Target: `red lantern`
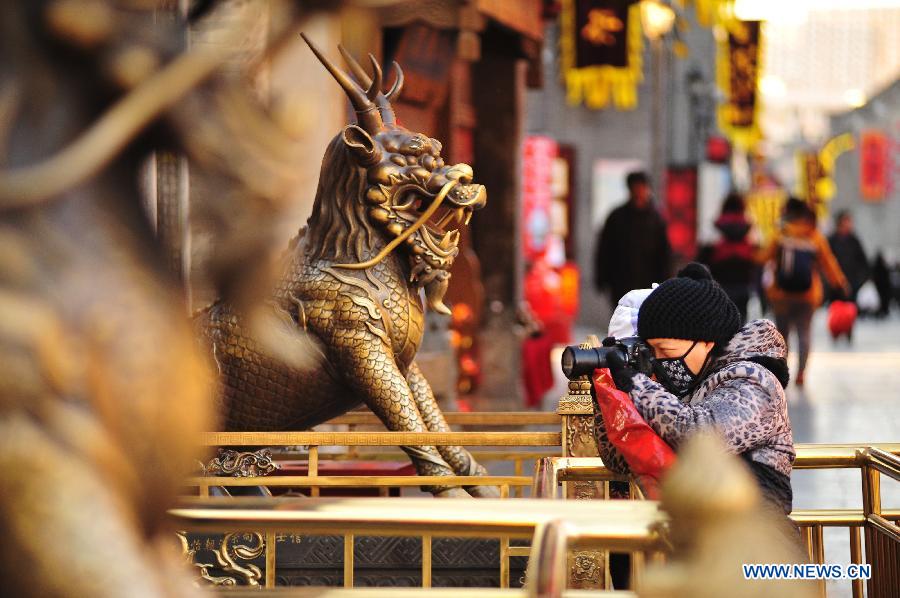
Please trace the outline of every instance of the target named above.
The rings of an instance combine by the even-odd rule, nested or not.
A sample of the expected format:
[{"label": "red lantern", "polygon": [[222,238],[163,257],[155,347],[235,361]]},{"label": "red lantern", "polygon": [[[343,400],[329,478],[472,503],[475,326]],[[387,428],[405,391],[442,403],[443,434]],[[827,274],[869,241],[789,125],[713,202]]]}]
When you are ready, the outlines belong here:
[{"label": "red lantern", "polygon": [[726,138],[717,136],[711,136],[707,139],[706,148],[706,157],[708,161],[716,163],[727,163],[731,155],[731,148],[730,144]]}]

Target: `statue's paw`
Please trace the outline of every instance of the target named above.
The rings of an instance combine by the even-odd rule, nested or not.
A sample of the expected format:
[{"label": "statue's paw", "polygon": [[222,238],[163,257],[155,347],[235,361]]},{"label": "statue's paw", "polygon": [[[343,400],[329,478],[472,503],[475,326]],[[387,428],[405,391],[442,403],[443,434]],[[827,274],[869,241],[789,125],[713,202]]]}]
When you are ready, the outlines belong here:
[{"label": "statue's paw", "polygon": [[469,498],[469,494],[462,488],[458,487],[449,487],[442,490],[438,491],[433,494],[435,498]]},{"label": "statue's paw", "polygon": [[480,498],[501,498],[498,487],[494,486],[472,486],[470,487],[466,487],[467,492],[473,497]]}]

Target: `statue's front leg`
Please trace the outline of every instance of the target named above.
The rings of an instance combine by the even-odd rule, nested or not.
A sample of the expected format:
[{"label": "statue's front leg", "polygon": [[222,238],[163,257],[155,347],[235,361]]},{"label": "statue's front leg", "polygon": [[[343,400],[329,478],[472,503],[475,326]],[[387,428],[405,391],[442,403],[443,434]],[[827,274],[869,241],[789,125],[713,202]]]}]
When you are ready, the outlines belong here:
[{"label": "statue's front leg", "polygon": [[[392,355],[380,339],[372,334],[362,334],[355,330],[346,330],[344,334],[337,333],[333,346],[338,357],[337,370],[341,372],[351,387],[391,431],[422,432],[428,431],[405,378],[399,369]],[[435,446],[400,446],[411,458],[419,476],[454,476],[455,472],[442,457]],[[423,486],[422,490],[441,497],[468,496],[460,487],[442,486]]]},{"label": "statue's front leg", "polygon": [[[450,432],[451,430],[438,405],[430,385],[415,361],[410,366],[406,378],[414,400],[429,431],[436,432]],[[442,446],[438,448],[441,455],[458,475],[488,475],[487,470],[473,458],[471,454],[464,448],[459,446]],[[499,497],[498,489],[493,486],[470,486],[465,489],[473,496],[494,498]]]}]

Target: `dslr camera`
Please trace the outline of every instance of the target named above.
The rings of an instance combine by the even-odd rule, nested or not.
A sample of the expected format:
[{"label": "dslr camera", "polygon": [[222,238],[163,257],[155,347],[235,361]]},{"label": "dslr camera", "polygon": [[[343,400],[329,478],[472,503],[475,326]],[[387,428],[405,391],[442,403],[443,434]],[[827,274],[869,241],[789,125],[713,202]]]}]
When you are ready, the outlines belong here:
[{"label": "dslr camera", "polygon": [[649,346],[638,337],[628,337],[619,339],[611,338],[604,339],[602,347],[583,348],[577,345],[567,346],[562,355],[561,365],[564,375],[571,380],[587,375],[591,375],[595,369],[608,368],[607,358],[613,352],[618,352],[625,362],[637,371],[649,375],[652,370],[652,358],[653,354]]}]

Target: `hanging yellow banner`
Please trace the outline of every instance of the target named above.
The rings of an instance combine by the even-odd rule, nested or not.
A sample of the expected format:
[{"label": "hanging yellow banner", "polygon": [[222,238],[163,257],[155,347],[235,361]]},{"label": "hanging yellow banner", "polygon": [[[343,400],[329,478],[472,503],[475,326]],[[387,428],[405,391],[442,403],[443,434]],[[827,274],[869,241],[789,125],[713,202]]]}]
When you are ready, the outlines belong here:
[{"label": "hanging yellow banner", "polygon": [[760,76],[762,36],[760,22],[734,20],[727,23],[718,45],[717,58],[717,80],[725,98],[718,110],[718,119],[719,127],[734,144],[748,150],[758,142],[761,136],[759,127],[760,97],[758,86]]},{"label": "hanging yellow banner", "polygon": [[733,19],[734,7],[734,0],[676,0],[677,4],[682,8],[686,8],[693,5],[697,22],[702,26],[707,27],[711,27],[724,21]]},{"label": "hanging yellow banner", "polygon": [[567,90],[567,101],[574,106],[583,103],[589,108],[601,109],[611,104],[621,110],[634,109],[637,105],[637,86],[642,80],[642,41],[639,4],[631,0],[562,0],[560,45],[562,71]]},{"label": "hanging yellow banner", "polygon": [[833,177],[835,162],[838,156],[845,152],[855,148],[855,142],[852,134],[847,133],[837,136],[828,141],[820,151],[801,151],[797,153],[798,178],[797,191],[799,196],[807,202],[816,212],[820,218],[828,215],[828,203],[835,195],[837,190]]},{"label": "hanging yellow banner", "polygon": [[765,246],[779,229],[781,220],[782,209],[787,198],[787,193],[779,187],[767,187],[751,190],[746,197],[747,212],[757,232],[760,245]]}]

